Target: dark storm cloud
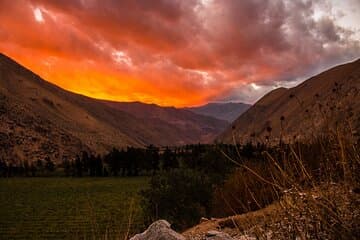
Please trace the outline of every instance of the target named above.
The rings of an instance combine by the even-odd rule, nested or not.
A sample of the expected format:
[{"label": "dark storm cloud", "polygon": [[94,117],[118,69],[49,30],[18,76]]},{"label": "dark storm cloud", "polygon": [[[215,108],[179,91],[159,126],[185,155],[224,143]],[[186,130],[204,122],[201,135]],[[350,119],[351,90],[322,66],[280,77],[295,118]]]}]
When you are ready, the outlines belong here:
[{"label": "dark storm cloud", "polygon": [[[133,91],[132,100],[143,100],[166,104],[184,105],[197,104],[210,100],[217,99],[253,101],[274,85],[288,85],[289,82],[309,76],[332,65],[353,59],[359,56],[360,52],[359,42],[353,30],[339,26],[334,15],[315,17],[319,10],[330,11],[332,6],[330,1],[290,0],[277,1],[263,0],[160,0],[156,1],[144,0],[105,0],[101,1],[89,0],[66,0],[62,1],[48,0],[21,0],[17,1],[3,0],[0,4],[0,49],[21,58],[20,51],[41,56],[51,55],[66,61],[78,59],[78,69],[85,69],[89,61],[96,62],[95,70],[112,76],[106,79],[92,79],[92,87],[104,92],[116,85],[116,81],[127,84]],[[41,10],[44,20],[41,24],[34,19],[34,11],[37,7]],[[71,72],[64,62],[61,62],[65,72]],[[80,82],[78,87],[86,88],[87,84]],[[127,94],[119,90],[118,95]],[[68,81],[64,79],[56,83]],[[259,88],[251,86],[263,86]]]}]

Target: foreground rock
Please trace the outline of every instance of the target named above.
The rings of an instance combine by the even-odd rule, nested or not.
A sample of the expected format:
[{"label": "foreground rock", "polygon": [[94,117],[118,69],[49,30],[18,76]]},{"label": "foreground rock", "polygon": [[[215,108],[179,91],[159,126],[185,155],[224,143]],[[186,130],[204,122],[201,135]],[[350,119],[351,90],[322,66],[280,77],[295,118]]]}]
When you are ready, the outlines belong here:
[{"label": "foreground rock", "polygon": [[192,240],[196,240],[200,239],[209,240],[233,240],[233,238],[231,237],[226,233],[213,230],[207,232],[205,236],[201,237],[191,236],[189,236],[186,238],[182,235],[176,232],[169,227],[172,225],[165,220],[158,220],[150,225],[147,230],[140,234],[138,234],[131,238],[130,240],[187,240],[185,239]]},{"label": "foreground rock", "polygon": [[226,233],[213,230],[212,231],[208,231],[206,235],[206,240],[233,240],[233,238],[231,237]]},{"label": "foreground rock", "polygon": [[171,229],[170,225],[167,221],[163,220],[158,220],[150,225],[147,230],[140,234],[138,234],[131,238],[130,240],[185,240],[185,237]]}]

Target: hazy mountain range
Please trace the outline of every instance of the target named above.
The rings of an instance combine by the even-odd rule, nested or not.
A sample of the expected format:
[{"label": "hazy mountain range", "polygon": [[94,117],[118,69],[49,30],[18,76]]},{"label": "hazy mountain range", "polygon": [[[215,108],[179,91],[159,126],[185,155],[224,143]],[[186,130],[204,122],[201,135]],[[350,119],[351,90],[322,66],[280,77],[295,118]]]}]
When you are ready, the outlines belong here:
[{"label": "hazy mountain range", "polygon": [[224,120],[229,122],[233,122],[235,120],[251,106],[250,104],[240,103],[230,102],[228,103],[209,103],[203,106],[187,108],[187,109],[191,111],[202,115],[209,116]]}]

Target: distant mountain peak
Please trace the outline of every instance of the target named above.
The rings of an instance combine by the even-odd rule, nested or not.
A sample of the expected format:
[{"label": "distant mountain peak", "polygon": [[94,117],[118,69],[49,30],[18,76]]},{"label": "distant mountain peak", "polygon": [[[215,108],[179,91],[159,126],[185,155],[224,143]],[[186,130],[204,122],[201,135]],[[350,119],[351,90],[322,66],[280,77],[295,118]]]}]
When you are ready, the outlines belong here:
[{"label": "distant mountain peak", "polygon": [[210,116],[215,118],[224,120],[228,122],[232,122],[233,121],[248,109],[251,105],[239,102],[224,102],[226,103],[218,102],[211,102],[201,106],[195,107],[185,108],[187,109],[198,114],[201,114],[206,116]]}]

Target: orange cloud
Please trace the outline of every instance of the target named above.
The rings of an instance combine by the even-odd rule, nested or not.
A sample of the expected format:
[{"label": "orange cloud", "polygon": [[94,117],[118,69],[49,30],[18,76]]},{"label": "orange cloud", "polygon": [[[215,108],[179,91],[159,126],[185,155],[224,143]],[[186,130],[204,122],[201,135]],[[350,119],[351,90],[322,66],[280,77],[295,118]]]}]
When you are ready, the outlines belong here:
[{"label": "orange cloud", "polygon": [[[360,52],[359,41],[350,30],[340,27],[330,18],[315,20],[312,15],[316,2],[291,1],[286,4],[282,1],[239,1],[161,0],[87,1],[73,0],[55,1],[33,0],[1,0],[0,5],[0,51],[12,57],[44,78],[63,88],[92,97],[120,101],[140,101],[164,105],[185,106],[202,104],[208,101],[226,100],[254,102],[263,92],[261,90],[309,75],[330,65],[357,57]],[[268,86],[263,88],[250,86]]]}]

